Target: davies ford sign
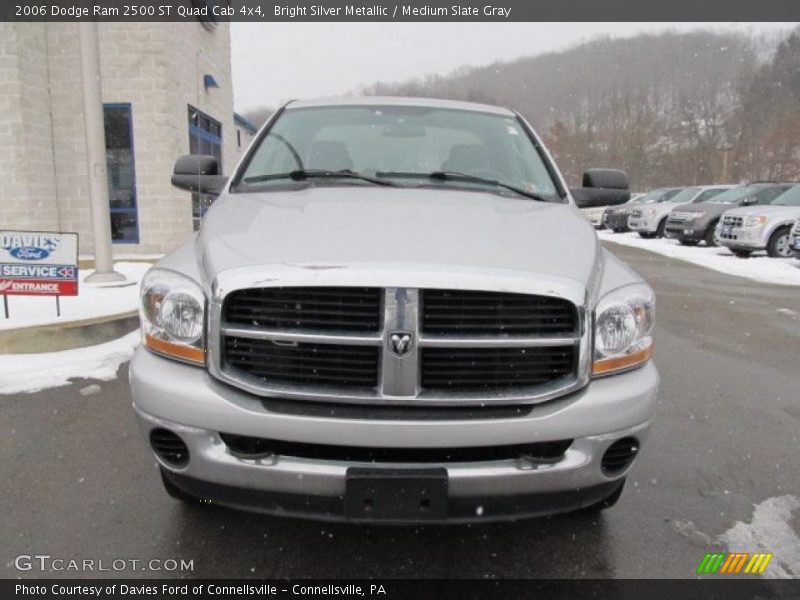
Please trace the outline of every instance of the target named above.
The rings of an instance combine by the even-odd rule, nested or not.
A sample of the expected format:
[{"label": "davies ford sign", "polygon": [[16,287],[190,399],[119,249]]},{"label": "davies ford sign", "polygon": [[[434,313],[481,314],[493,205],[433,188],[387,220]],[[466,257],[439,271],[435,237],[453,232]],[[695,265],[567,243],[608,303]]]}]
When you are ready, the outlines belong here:
[{"label": "davies ford sign", "polygon": [[40,295],[73,296],[78,294],[78,233],[68,232],[14,231],[0,230],[0,295]]}]

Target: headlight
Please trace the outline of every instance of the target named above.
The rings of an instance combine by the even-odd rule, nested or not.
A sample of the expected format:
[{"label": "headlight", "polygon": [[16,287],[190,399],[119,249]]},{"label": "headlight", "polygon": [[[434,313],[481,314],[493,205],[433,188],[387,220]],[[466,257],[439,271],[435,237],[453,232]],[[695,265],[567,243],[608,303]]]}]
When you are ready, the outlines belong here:
[{"label": "headlight", "polygon": [[154,352],[195,364],[205,364],[205,347],[204,334],[205,296],[199,285],[192,280],[173,271],[155,268],[148,271],[142,281],[140,315],[142,327],[143,344]]},{"label": "headlight", "polygon": [[644,214],[651,216],[655,214],[656,214],[657,210],[654,208],[649,208],[644,211]]},{"label": "headlight", "polygon": [[766,223],[768,217],[764,216],[747,216],[744,221],[744,227],[753,227],[760,226]]},{"label": "headlight", "polygon": [[633,284],[615,290],[601,299],[595,312],[593,375],[598,376],[626,370],[645,363],[651,357],[653,345],[653,335],[655,312],[655,299],[652,290],[644,284]]}]

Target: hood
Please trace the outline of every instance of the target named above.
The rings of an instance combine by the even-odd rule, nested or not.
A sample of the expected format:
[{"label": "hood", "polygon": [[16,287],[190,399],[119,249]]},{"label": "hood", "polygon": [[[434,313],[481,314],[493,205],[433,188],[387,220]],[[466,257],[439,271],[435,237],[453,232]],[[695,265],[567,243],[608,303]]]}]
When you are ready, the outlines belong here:
[{"label": "hood", "polygon": [[594,229],[572,205],[539,202],[475,191],[339,186],[320,186],[298,190],[224,195],[217,200],[204,218],[197,249],[207,282],[212,282],[221,272],[242,267],[265,266],[264,275],[289,268],[325,271],[371,265],[372,273],[403,267],[408,272],[448,273],[455,272],[480,273],[495,270],[522,271],[526,280],[532,273],[580,283],[584,290],[602,255]]},{"label": "hood", "polygon": [[786,217],[800,217],[800,206],[786,206],[770,204],[771,205],[760,205],[741,207],[725,211],[725,215],[738,216],[769,215],[777,218]]},{"label": "hood", "polygon": [[685,204],[678,206],[673,209],[673,212],[695,212],[702,213],[706,215],[721,215],[722,213],[730,211],[736,205],[710,202],[701,202],[703,203]]}]

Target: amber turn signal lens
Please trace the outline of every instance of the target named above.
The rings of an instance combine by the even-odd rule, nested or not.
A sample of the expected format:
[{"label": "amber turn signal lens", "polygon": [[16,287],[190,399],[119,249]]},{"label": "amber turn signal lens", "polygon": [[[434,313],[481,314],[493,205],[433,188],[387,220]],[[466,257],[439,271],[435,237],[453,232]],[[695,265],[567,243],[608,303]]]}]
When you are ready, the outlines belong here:
[{"label": "amber turn signal lens", "polygon": [[593,363],[593,375],[603,375],[626,369],[642,364],[652,357],[652,345],[644,349],[624,356],[612,357],[598,360]]},{"label": "amber turn signal lens", "polygon": [[177,358],[187,362],[202,365],[205,363],[205,350],[159,339],[149,334],[145,335],[144,345],[158,353]]}]

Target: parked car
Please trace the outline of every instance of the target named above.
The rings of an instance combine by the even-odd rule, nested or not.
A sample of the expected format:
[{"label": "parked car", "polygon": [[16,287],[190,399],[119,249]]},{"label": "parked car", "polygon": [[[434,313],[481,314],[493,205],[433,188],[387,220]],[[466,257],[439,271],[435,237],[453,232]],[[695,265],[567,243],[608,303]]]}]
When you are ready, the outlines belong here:
[{"label": "parked car", "polygon": [[665,233],[666,237],[676,239],[683,245],[695,245],[702,240],[709,246],[715,246],[719,244],[717,237],[717,225],[723,213],[736,206],[744,206],[768,204],[791,186],[787,184],[765,183],[755,183],[732,188],[713,196],[710,200],[682,206],[675,207],[669,214],[666,225]]},{"label": "parked car", "polygon": [[659,375],[651,359],[655,295],[645,282],[600,245],[596,234],[575,208],[628,201],[627,176],[618,170],[587,170],[583,188],[569,190],[535,132],[518,113],[503,108],[452,101],[375,97],[288,103],[261,130],[227,182],[215,157],[190,155],[176,161],[172,184],[190,192],[219,193],[196,236],[149,269],[141,285],[142,344],[129,364],[133,406],[168,493],[177,498],[283,515],[357,522],[463,522],[515,518],[614,505],[654,418]]},{"label": "parked car", "polygon": [[800,217],[795,222],[792,232],[791,238],[791,245],[793,253],[796,258],[800,259]]},{"label": "parked car", "polygon": [[730,188],[730,186],[694,186],[688,188],[680,189],[676,194],[667,196],[646,206],[638,207],[630,211],[628,225],[631,230],[638,232],[642,238],[664,237],[668,215],[677,206],[699,202],[703,202],[718,194]]},{"label": "parked car", "polygon": [[770,257],[779,258],[787,258],[792,256],[792,250],[789,239],[792,228],[796,220],[800,215],[800,185],[794,185],[775,198],[769,205],[742,207],[725,212],[720,220],[718,237],[721,244],[729,248],[737,257],[744,258],[749,257],[754,251],[765,250]]},{"label": "parked car", "polygon": [[666,201],[680,192],[683,188],[661,188],[652,191],[622,206],[608,207],[605,212],[603,217],[604,225],[609,229],[616,233],[620,233],[630,231],[628,224],[628,219],[631,212],[638,209],[639,206],[645,204],[653,204],[662,201]]},{"label": "parked car", "polygon": [[[604,214],[609,207],[602,206],[600,207],[593,207],[580,209],[585,218],[597,229],[601,230],[606,227],[605,223]],[[629,202],[624,204],[623,206],[627,206],[635,202],[639,198],[645,195],[643,194],[632,194]]]}]

